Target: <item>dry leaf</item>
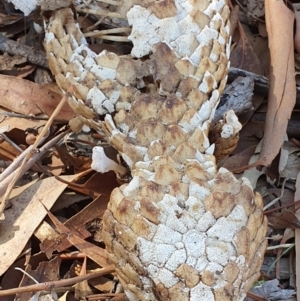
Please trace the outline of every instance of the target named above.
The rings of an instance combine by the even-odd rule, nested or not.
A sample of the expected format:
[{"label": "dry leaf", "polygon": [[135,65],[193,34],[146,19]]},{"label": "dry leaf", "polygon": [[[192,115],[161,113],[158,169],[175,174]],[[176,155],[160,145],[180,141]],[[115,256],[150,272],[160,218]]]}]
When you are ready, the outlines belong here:
[{"label": "dry leaf", "polygon": [[63,170],[64,166],[63,162],[62,161],[59,156],[55,153],[54,152],[51,156],[51,163],[48,164],[48,168],[47,168],[52,174],[56,176],[60,175]]},{"label": "dry leaf", "polygon": [[4,53],[4,54],[0,56],[0,69],[1,71],[8,70],[12,70],[15,66],[16,65],[25,63],[27,60],[24,56],[18,55],[11,56],[6,53]]},{"label": "dry leaf", "polygon": [[273,0],[265,0],[266,21],[269,40],[269,45],[271,56],[270,81],[270,86],[268,104],[268,109],[266,119],[262,148],[259,159],[257,163],[259,165],[268,166],[277,155],[283,142],[287,127],[287,124],[294,106],[296,98],[296,89],[294,65],[294,52],[293,37],[294,13],[285,5],[283,1]]},{"label": "dry leaf", "polygon": [[[20,113],[26,115],[35,115],[44,113],[48,116],[50,116],[57,106],[61,99],[61,95],[48,90],[42,85],[37,84],[23,79],[4,75],[0,75],[1,86],[0,87],[0,105],[14,112]],[[66,103],[56,117],[58,119],[66,120],[67,121],[74,117],[74,114],[70,107]]]},{"label": "dry leaf", "polygon": [[[76,299],[79,300],[85,299],[87,295],[91,295],[93,292],[89,285],[88,281],[86,280],[84,280],[84,281],[76,283],[74,287],[75,292],[74,294]],[[85,256],[80,272],[80,276],[82,276],[86,274],[86,263],[87,259]]]},{"label": "dry leaf", "polygon": [[[25,262],[25,257],[22,257],[13,263],[5,274],[0,278],[2,279],[0,285],[2,290],[10,289],[13,288],[18,287],[22,279],[23,275],[21,272],[15,269],[16,267],[20,268],[24,268]],[[14,300],[14,296],[3,296],[2,298],[1,296],[1,301],[12,301]]]},{"label": "dry leaf", "polygon": [[59,236],[59,234],[54,230],[50,224],[45,221],[43,221],[34,233],[35,237],[41,241],[42,242],[47,239],[48,240],[54,240],[58,238]]},{"label": "dry leaf", "polygon": [[[40,250],[46,254],[47,258],[51,258],[53,254],[55,251],[60,252],[61,252],[72,246],[72,245],[67,239],[67,235],[66,233],[58,234],[58,236],[56,237],[50,237],[50,236],[43,240],[43,241],[40,245]],[[77,235],[84,239],[90,236],[90,233],[84,229],[80,228],[82,229],[76,230],[78,229],[72,229],[72,231],[75,231]]]},{"label": "dry leaf", "polygon": [[299,220],[292,211],[285,209],[284,209],[280,212],[273,212],[269,214],[268,215],[268,221],[272,228],[275,229],[284,229],[288,227],[293,229],[298,228],[299,230],[300,226],[300,222]]},{"label": "dry leaf", "polygon": [[90,198],[89,196],[85,195],[72,191],[66,191],[65,193],[60,196],[58,200],[52,208],[51,210],[52,212],[56,212],[64,208],[72,206],[82,201],[87,200]]},{"label": "dry leaf", "polygon": [[237,45],[235,49],[233,50],[230,57],[231,65],[233,67],[235,67],[248,71],[258,74],[263,74],[263,69],[260,61],[258,57],[254,51],[250,43],[249,43],[247,35],[244,34],[239,40]]},{"label": "dry leaf", "polygon": [[10,73],[10,71],[8,75],[11,75],[16,76],[20,78],[24,78],[33,73],[36,69],[36,65],[32,65],[28,64],[24,66],[23,67],[15,68]]},{"label": "dry leaf", "polygon": [[[24,131],[29,128],[39,127],[45,124],[47,122],[44,120],[36,120],[24,118],[16,117],[8,117],[8,111],[1,108],[0,107],[1,121],[1,126],[9,125],[10,129],[8,130],[12,131],[14,129],[18,129],[22,131]],[[18,141],[14,140],[14,136],[13,138],[10,138],[17,143],[18,143]],[[25,139],[25,136],[24,138],[21,139]]]},{"label": "dry leaf", "polygon": [[[29,274],[37,281],[40,283],[59,280],[58,278],[60,265],[61,261],[60,257],[57,256],[51,260],[47,262],[48,261],[44,261],[40,263],[36,270],[32,270],[30,265],[27,266],[26,271]],[[32,292],[24,292],[16,294],[16,300],[30,300],[30,298],[35,294]],[[29,277],[24,277],[21,282],[19,286],[26,286],[30,285],[35,284]]]},{"label": "dry leaf", "polygon": [[11,145],[11,144],[4,140],[0,144],[0,160],[8,161],[12,161],[21,153],[15,148]]},{"label": "dry leaf", "polygon": [[259,23],[259,34],[261,35],[247,36],[248,40],[253,49],[254,52],[257,56],[261,65],[261,68],[263,71],[262,75],[265,75],[269,73],[270,65],[270,54],[268,48],[268,41],[267,36],[266,25],[261,23]]},{"label": "dry leaf", "polygon": [[23,17],[19,16],[21,15],[14,16],[10,15],[6,15],[2,13],[0,13],[0,26],[2,27],[6,25],[13,24],[16,22],[19,22],[17,21],[22,20],[22,24],[24,22]]},{"label": "dry leaf", "polygon": [[[106,209],[109,198],[108,196],[99,196],[88,205],[82,210],[80,212],[73,216],[67,221],[64,224],[68,229],[76,231],[76,234],[79,235],[83,240],[91,235],[86,229],[86,224],[93,219],[99,218],[98,219],[102,218],[103,214]],[[61,252],[73,245],[67,240],[67,235],[64,233],[58,235],[58,237],[49,237],[40,244],[40,249],[47,254],[47,257],[50,258],[55,250]]]},{"label": "dry leaf", "polygon": [[247,166],[250,159],[254,154],[256,147],[256,145],[253,145],[236,154],[230,157],[223,162],[222,167],[223,167],[229,170],[233,170],[241,168],[244,166]]},{"label": "dry leaf", "polygon": [[107,293],[111,292],[113,290],[114,286],[114,282],[110,279],[104,276],[95,278],[89,280],[89,284],[91,285],[100,291]]},{"label": "dry leaf", "polygon": [[73,231],[72,231],[65,226],[49,211],[48,210],[48,214],[52,221],[60,232],[62,233],[66,233],[67,234],[67,238],[71,244],[72,244],[79,250],[96,263],[100,266],[103,267],[107,267],[112,264],[109,261],[107,251],[93,244],[88,242],[81,238]]},{"label": "dry leaf", "polygon": [[[11,265],[19,255],[37,227],[45,217],[47,213],[44,206],[50,209],[67,185],[58,181],[53,176],[40,181],[31,186],[18,196],[11,200],[12,207],[5,211],[5,220],[2,221],[0,225],[1,229],[0,243],[1,247],[0,254],[0,275],[2,275]],[[76,176],[66,176],[63,178],[70,181]]]},{"label": "dry leaf", "polygon": [[[97,173],[93,174],[84,184],[69,183],[69,188],[70,188],[78,192],[92,196],[100,194],[106,195],[110,195],[112,191],[114,188],[119,186],[119,183],[117,181],[115,172],[111,171],[104,173]],[[58,176],[58,180],[60,179]]]},{"label": "dry leaf", "polygon": [[71,227],[75,228],[82,227],[87,223],[96,218],[102,218],[103,215],[107,207],[110,195],[101,195],[97,197],[94,200],[78,213],[72,216],[65,224],[68,228]]},{"label": "dry leaf", "polygon": [[237,147],[234,152],[234,153],[238,153],[250,147],[258,145],[263,136],[263,130],[264,124],[261,122],[256,122],[248,121],[243,127],[239,134],[240,134],[240,139]]}]

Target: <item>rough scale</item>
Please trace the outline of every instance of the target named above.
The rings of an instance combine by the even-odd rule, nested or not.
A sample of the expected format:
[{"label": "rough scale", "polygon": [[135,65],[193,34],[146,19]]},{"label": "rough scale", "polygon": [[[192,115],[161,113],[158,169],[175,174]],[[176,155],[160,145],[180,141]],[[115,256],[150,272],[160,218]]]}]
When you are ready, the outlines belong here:
[{"label": "rough scale", "polygon": [[[66,91],[71,84],[76,84],[77,91],[70,104],[79,117],[72,126],[79,129],[83,123],[106,134],[110,142],[120,153],[131,170],[132,178],[130,183],[115,189],[112,193],[108,207],[103,219],[103,238],[111,260],[116,266],[116,272],[130,301],[154,301],[200,301],[242,301],[247,291],[258,277],[266,246],[267,221],[262,212],[262,197],[253,191],[247,179],[238,180],[224,168],[217,170],[213,154],[214,146],[208,139],[209,128],[226,81],[229,64],[230,44],[229,8],[224,0],[189,0],[141,1],[131,1],[126,15],[132,30],[129,38],[134,44],[131,55],[121,56],[105,51],[97,55],[90,51],[70,8],[55,11],[47,27],[45,45],[51,69],[59,86]],[[236,134],[238,121],[230,113],[223,129],[224,138]]]}]

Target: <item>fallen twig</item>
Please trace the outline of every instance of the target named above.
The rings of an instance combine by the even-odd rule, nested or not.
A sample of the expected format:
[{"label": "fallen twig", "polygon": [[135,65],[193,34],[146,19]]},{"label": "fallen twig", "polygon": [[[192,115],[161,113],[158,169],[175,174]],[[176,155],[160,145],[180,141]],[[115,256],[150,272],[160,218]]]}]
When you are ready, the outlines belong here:
[{"label": "fallen twig", "polygon": [[[11,163],[15,165],[11,168],[12,172],[1,182],[0,183],[0,196],[1,196],[5,193],[8,188],[9,184],[12,183],[13,180],[16,175],[21,176],[31,168],[35,163],[37,161],[52,147],[66,135],[69,131],[69,130],[61,133],[48,142],[33,155],[26,163],[23,168],[16,163]],[[0,212],[2,213],[6,203],[1,200],[0,208]],[[29,148],[29,152],[33,149],[31,145]],[[19,164],[23,160],[18,160]],[[25,155],[21,157],[24,159]],[[12,169],[15,168],[17,169]]]},{"label": "fallen twig", "polygon": [[[1,135],[0,133],[0,137],[1,137],[8,143],[18,151],[20,152],[20,155],[23,151],[24,150],[17,145],[3,133]],[[41,164],[42,163],[37,162],[35,165],[35,167],[36,167],[38,171],[42,172],[49,176],[52,174],[46,170]]]},{"label": "fallen twig", "polygon": [[[75,87],[71,86],[66,93],[54,111],[45,125],[43,129],[32,146],[31,150],[27,153],[22,162],[21,166],[12,174],[6,179],[4,184],[0,189],[0,196],[2,196],[1,200],[0,209],[0,214],[2,213],[5,207],[6,201],[9,197],[10,193],[16,182],[20,177],[22,175],[40,158],[41,151],[36,148],[47,138],[47,133],[55,117],[59,112],[67,100],[70,94],[74,92]],[[35,159],[30,166],[29,160],[35,157]],[[38,153],[39,156],[34,156]],[[55,144],[53,144],[49,147],[51,147]],[[11,179],[8,181],[7,179]],[[5,189],[3,190],[3,186]],[[58,142],[59,140],[55,141]],[[65,131],[64,134],[65,136]]]},{"label": "fallen twig", "polygon": [[102,300],[107,300],[109,298],[113,298],[115,299],[112,300],[116,300],[115,298],[117,298],[117,300],[122,301],[125,300],[129,300],[127,299],[128,298],[124,299],[125,295],[124,293],[105,293],[101,294],[91,295],[87,296],[87,300],[91,301],[93,300],[97,301]]},{"label": "fallen twig", "polygon": [[4,290],[0,290],[0,297],[5,296],[11,295],[24,292],[32,292],[43,291],[47,290],[48,291],[52,291],[56,288],[58,288],[70,285],[94,278],[108,274],[112,274],[115,270],[115,268],[112,264],[111,266],[101,269],[101,271],[94,273],[88,274],[83,276],[79,276],[67,279],[60,279],[62,280],[48,282],[21,287],[12,289]]}]

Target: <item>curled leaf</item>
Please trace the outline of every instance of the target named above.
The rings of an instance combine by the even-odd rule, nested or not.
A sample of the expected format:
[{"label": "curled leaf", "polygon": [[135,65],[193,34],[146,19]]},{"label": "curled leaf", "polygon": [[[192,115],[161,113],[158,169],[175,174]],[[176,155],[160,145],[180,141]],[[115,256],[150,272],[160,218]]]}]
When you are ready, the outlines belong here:
[{"label": "curled leaf", "polygon": [[259,165],[268,166],[277,155],[283,142],[288,122],[296,100],[296,89],[294,65],[294,48],[293,37],[294,13],[285,5],[283,1],[271,0],[265,0],[266,21],[269,41],[269,46],[271,58],[270,73],[270,84],[268,104],[268,109],[266,119],[264,135],[260,157],[258,161]]}]

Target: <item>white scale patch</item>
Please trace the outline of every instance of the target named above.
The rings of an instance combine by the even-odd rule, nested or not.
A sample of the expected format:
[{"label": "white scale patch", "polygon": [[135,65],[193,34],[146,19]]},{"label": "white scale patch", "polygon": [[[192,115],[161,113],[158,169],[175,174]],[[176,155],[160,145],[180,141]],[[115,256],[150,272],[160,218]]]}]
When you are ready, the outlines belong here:
[{"label": "white scale patch", "polygon": [[181,0],[177,0],[176,2],[175,0],[175,5],[178,11],[178,15],[175,17],[177,22],[185,18],[193,9],[193,7],[189,1]]},{"label": "white scale patch", "polygon": [[216,168],[215,164],[211,161],[207,160],[208,161],[203,162],[201,165],[202,168],[206,170],[208,170],[212,168],[213,168],[215,172],[214,171],[214,175],[216,172]]},{"label": "white scale patch", "polygon": [[[218,90],[214,90],[209,100],[205,101],[202,105],[197,113],[197,114],[199,117],[199,123],[200,127],[206,123],[207,122],[211,122],[214,116],[215,107],[216,107],[219,101],[219,94]],[[202,88],[206,89],[207,87],[205,83],[205,81],[204,80],[200,86],[199,85],[199,90],[201,90],[201,85],[203,85]],[[208,76],[211,74],[208,72],[204,73]]]},{"label": "white scale patch", "polygon": [[179,249],[174,252],[167,261],[166,265],[165,266],[167,269],[174,272],[180,265],[186,261],[187,254],[185,249]]},{"label": "white scale patch", "polygon": [[201,119],[199,115],[200,114],[195,113],[193,117],[192,117],[188,120],[187,121],[184,117],[186,116],[183,116],[182,120],[179,123],[179,124],[182,128],[185,133],[189,133],[195,130],[200,124],[201,126]]},{"label": "white scale patch", "polygon": [[105,100],[107,100],[106,96],[98,89],[95,87],[94,87],[90,89],[87,95],[87,99],[89,99],[94,109],[98,114],[102,115],[106,113],[106,111],[103,107],[103,104]]},{"label": "white scale patch", "polygon": [[138,193],[140,182],[140,178],[138,177],[133,177],[133,178],[125,187],[123,191],[124,196],[127,197],[131,195],[136,195]]},{"label": "white scale patch", "polygon": [[120,152],[121,155],[124,160],[130,169],[132,169],[134,164],[134,163],[130,157],[130,155],[129,157],[126,153]]},{"label": "white scale patch", "polygon": [[202,202],[198,202],[200,201],[194,196],[189,196],[185,203],[185,204],[188,208],[188,211],[191,217],[198,221],[203,215],[205,211],[203,206]]},{"label": "white scale patch", "polygon": [[196,266],[197,261],[194,257],[188,256],[186,262],[186,264],[191,266],[194,267]]},{"label": "white scale patch", "polygon": [[212,41],[216,40],[219,34],[218,31],[214,30],[215,29],[210,28],[206,25],[202,31],[201,31],[199,35],[196,36],[197,39],[199,43],[203,43],[209,45]]},{"label": "white scale patch", "polygon": [[202,53],[204,48],[203,48],[205,45],[205,43],[200,41],[200,44],[199,45],[195,50],[190,57],[190,59],[196,67],[197,66],[198,66],[202,57]]},{"label": "white scale patch", "polygon": [[188,228],[187,227],[181,220],[177,218],[176,213],[167,215],[167,217],[165,223],[167,226],[174,230],[179,232],[183,234],[187,232]]},{"label": "white scale patch", "polygon": [[206,248],[207,257],[210,262],[214,262],[223,266],[224,266],[229,262],[230,258],[230,254],[229,250],[223,250],[220,248],[211,246]]},{"label": "white scale patch", "polygon": [[223,241],[230,242],[232,241],[234,237],[241,228],[246,225],[247,217],[244,210],[242,206],[238,205],[237,205],[227,217],[220,217],[213,226],[209,229],[207,233],[209,237],[215,237]]},{"label": "white scale patch", "polygon": [[165,194],[162,200],[156,204],[161,208],[161,212],[165,212],[160,217],[160,221],[166,225],[168,227],[182,234],[186,233],[187,232],[189,228],[193,228],[196,225],[192,218],[188,216],[178,204],[178,199],[168,194]]},{"label": "white scale patch", "polygon": [[196,226],[197,222],[193,219],[189,213],[189,209],[186,210],[188,211],[184,211],[182,215],[179,218],[180,221],[185,225],[187,229],[194,229]]},{"label": "white scale patch", "polygon": [[55,38],[55,36],[53,32],[47,32],[45,36],[45,43],[47,43],[47,44],[51,42],[51,40],[54,40]]},{"label": "white scale patch", "polygon": [[[215,89],[217,88],[217,83],[215,79],[209,71],[206,71],[204,75],[203,81],[202,82],[199,87],[199,91],[204,92],[202,93],[207,93],[211,91],[211,88],[210,83],[212,79],[213,83],[212,88]],[[211,109],[206,113],[209,113],[210,115]],[[202,105],[201,108],[202,110]]]},{"label": "white scale patch", "polygon": [[189,196],[193,196],[197,198],[200,203],[206,197],[210,195],[210,191],[206,188],[194,182],[191,182],[189,186]]},{"label": "white scale patch", "polygon": [[158,267],[162,268],[170,257],[176,250],[175,246],[168,244],[157,244],[149,241],[141,237],[138,237],[137,241],[138,251],[140,255],[139,257],[143,264],[146,266],[150,264],[154,264]]},{"label": "white scale patch", "polygon": [[208,262],[208,264],[206,268],[206,270],[210,271],[214,274],[218,274],[218,273],[220,274],[223,270],[223,266],[217,263],[213,262]]},{"label": "white scale patch", "polygon": [[[136,295],[135,293],[134,293],[129,290],[124,290],[125,293],[127,297],[130,301],[140,301]],[[155,300],[155,296],[152,296],[153,300]],[[149,300],[151,300],[150,298]]]},{"label": "white scale patch", "polygon": [[[129,37],[132,41],[134,45],[131,54],[134,57],[142,57],[152,52],[153,46],[158,42],[163,41],[168,44],[171,48],[178,50],[175,52],[181,59],[185,56],[190,57],[195,49],[195,45],[194,36],[199,36],[199,38],[207,40],[211,37],[215,37],[215,33],[203,33],[204,37],[200,37],[202,32],[197,23],[195,23],[190,15],[194,7],[190,3],[178,1],[175,1],[175,4],[178,9],[179,14],[177,16],[163,19],[159,19],[155,15],[145,8],[138,5],[135,5],[127,14],[127,18],[130,25],[132,25],[132,31]],[[208,28],[211,32],[214,30]]]},{"label": "white scale patch", "polygon": [[182,241],[182,234],[170,228],[163,224],[159,224],[157,227],[156,233],[152,241],[154,242],[152,243],[162,243],[174,245],[179,242]]},{"label": "white scale patch", "polygon": [[234,131],[233,126],[229,124],[225,124],[222,128],[221,137],[224,139],[228,138],[233,135]]},{"label": "white scale patch", "polygon": [[185,35],[184,35],[177,39],[173,42],[170,43],[171,47],[180,55],[180,57],[188,56],[184,59],[188,59],[191,62],[188,57],[191,55],[191,52],[194,52],[196,48],[198,45],[197,41],[195,37],[192,33],[190,33]]},{"label": "white scale patch", "polygon": [[219,35],[218,39],[217,40],[220,45],[225,45],[226,42],[222,35]]},{"label": "white scale patch", "polygon": [[204,12],[205,14],[211,18],[212,18],[216,11],[217,11],[217,12],[222,10],[225,5],[225,4],[224,0],[216,1],[218,0],[211,2],[210,4]]},{"label": "white scale patch", "polygon": [[111,103],[115,104],[120,96],[120,91],[116,90],[118,91],[114,91],[110,94],[109,99]]},{"label": "white scale patch", "polygon": [[77,64],[79,64],[78,62],[80,62],[80,64],[84,61],[84,57],[76,52],[74,52],[71,57],[70,60],[70,62],[77,62]]},{"label": "white scale patch", "polygon": [[197,149],[195,157],[197,161],[201,163],[205,162],[205,159],[203,154],[198,150]]},{"label": "white scale patch", "polygon": [[182,208],[178,205],[178,201],[175,197],[171,196],[173,195],[165,194],[162,200],[156,204],[163,210],[161,211],[167,212],[172,215],[174,215],[173,211],[174,212],[182,213]]},{"label": "white scale patch", "polygon": [[96,64],[94,60],[94,59],[89,56],[88,56],[84,59],[83,64],[84,68],[88,70],[89,70],[93,67],[92,66]]},{"label": "white scale patch", "polygon": [[203,272],[206,268],[209,262],[208,261],[206,257],[207,256],[203,256],[198,258],[197,258],[196,262],[194,266],[195,270],[199,272],[199,273]]},{"label": "white scale patch", "polygon": [[94,64],[90,70],[100,81],[103,81],[109,79],[115,79],[117,72],[115,69],[113,69],[105,67],[100,66],[95,64],[95,66]]},{"label": "white scale patch", "polygon": [[127,14],[127,18],[130,26],[132,24],[132,31],[128,38],[133,41],[134,47],[131,52],[132,56],[139,57],[145,56],[150,52],[152,47],[149,43],[149,40],[154,38],[155,34],[154,26],[150,22],[144,21],[149,19],[150,13],[148,10],[139,6],[134,6]]},{"label": "white scale patch", "polygon": [[146,169],[139,169],[138,171],[138,175],[142,178],[143,178],[148,181],[154,181],[155,173],[150,171]]},{"label": "white scale patch", "polygon": [[214,295],[212,292],[211,287],[210,287],[206,285],[201,282],[199,282],[196,286],[191,289],[190,301],[197,301],[201,300],[210,301],[215,301]]},{"label": "white scale patch", "polygon": [[188,256],[191,256],[195,258],[198,258],[204,255],[205,255],[205,241],[206,237],[207,237],[205,233],[200,233],[196,230],[194,229],[190,229],[183,237],[183,242],[185,246],[187,253]]},{"label": "white scale patch", "polygon": [[[155,265],[151,264],[146,269],[150,275],[153,280],[155,284],[161,283],[167,288],[169,288],[176,284],[179,280],[172,272],[164,268],[162,268],[158,269]],[[152,299],[155,300],[157,299]]]},{"label": "white scale patch", "polygon": [[205,215],[202,215],[201,219],[198,220],[198,225],[197,223],[196,229],[197,231],[204,232],[213,225],[215,224],[216,220],[210,211],[207,212],[203,214]]}]

